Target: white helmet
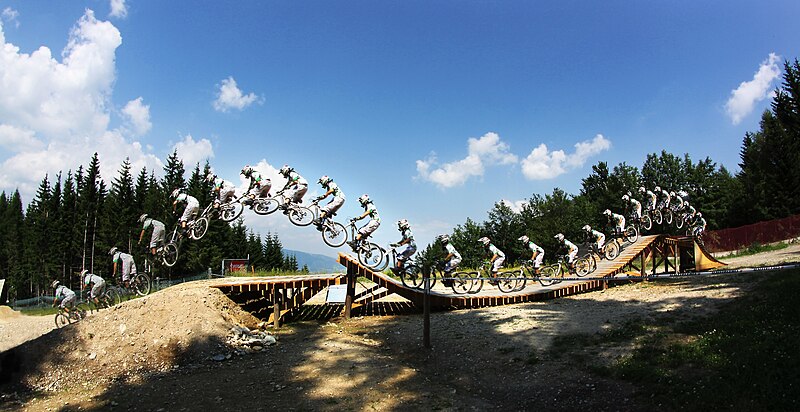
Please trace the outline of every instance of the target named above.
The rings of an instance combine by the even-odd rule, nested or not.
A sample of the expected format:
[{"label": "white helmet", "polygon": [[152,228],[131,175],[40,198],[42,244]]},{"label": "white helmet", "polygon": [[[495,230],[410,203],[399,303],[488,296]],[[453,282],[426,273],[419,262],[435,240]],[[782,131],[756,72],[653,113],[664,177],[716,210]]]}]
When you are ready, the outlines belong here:
[{"label": "white helmet", "polygon": [[627,202],[628,201],[630,200],[630,196],[627,194],[626,194],[622,196],[622,200]]},{"label": "white helmet", "polygon": [[526,235],[523,235],[517,239],[523,243],[528,243],[530,240],[528,236]]},{"label": "white helmet", "polygon": [[481,238],[477,240],[485,245],[483,246],[489,245],[490,241],[491,242],[489,238],[487,237],[481,237]]},{"label": "white helmet", "polygon": [[605,209],[603,212],[603,214],[607,216],[611,216],[612,212],[611,213],[610,209]]},{"label": "white helmet", "polygon": [[88,270],[87,269],[83,269],[80,273],[80,275],[78,276],[82,277],[88,273]]},{"label": "white helmet", "polygon": [[582,229],[587,232],[590,232],[592,230],[591,226],[587,224],[588,225],[584,225]]},{"label": "white helmet", "polygon": [[327,175],[324,175],[320,177],[318,181],[323,187],[327,187],[329,183],[333,181],[334,180]]},{"label": "white helmet", "polygon": [[437,239],[443,243],[445,244],[449,243],[450,239],[448,235],[446,234],[442,234],[438,236],[437,235]]},{"label": "white helmet", "polygon": [[697,216],[696,214],[697,217],[702,217],[702,212],[697,212]]},{"label": "white helmet", "polygon": [[116,246],[112,247],[109,251],[109,255],[113,256],[118,250],[119,249]]},{"label": "white helmet", "polygon": [[556,238],[559,242],[563,242],[565,238],[563,234],[561,233],[559,233],[554,236],[555,240]]},{"label": "white helmet", "polygon": [[671,192],[670,190],[669,195],[672,197],[676,196],[676,192],[672,191]]},{"label": "white helmet", "polygon": [[247,165],[242,168],[241,173],[243,175],[246,177],[248,177],[252,174],[253,170],[253,169],[251,166]]},{"label": "white helmet", "polygon": [[53,289],[57,288],[60,283],[58,280],[57,280],[53,281],[53,282],[51,286]]},{"label": "white helmet", "polygon": [[142,223],[147,219],[148,215],[148,214],[145,213],[140,216],[138,221],[141,223]]},{"label": "white helmet", "polygon": [[409,226],[407,219],[401,219],[397,221],[398,228],[401,229],[407,229]]},{"label": "white helmet", "polygon": [[358,199],[359,203],[363,206],[367,205],[366,204],[371,202],[371,200],[368,194],[362,194]]},{"label": "white helmet", "polygon": [[640,186],[638,190],[641,193],[645,193],[646,191],[645,187],[644,186]]},{"label": "white helmet", "polygon": [[681,191],[678,191],[678,195],[682,197],[687,197],[688,195],[689,194],[685,191],[683,190],[679,190]]},{"label": "white helmet", "polygon": [[654,192],[659,192],[661,191],[661,187],[660,186],[656,186],[654,189]]},{"label": "white helmet", "polygon": [[173,198],[177,198],[178,197],[180,193],[180,189],[174,189],[171,194],[172,199]]},{"label": "white helmet", "polygon": [[216,175],[215,175],[212,173],[208,173],[205,178],[207,182],[212,182],[216,179]]},{"label": "white helmet", "polygon": [[293,170],[291,167],[285,164],[286,165],[283,165],[279,171],[279,173],[285,177],[289,177],[288,176]]}]

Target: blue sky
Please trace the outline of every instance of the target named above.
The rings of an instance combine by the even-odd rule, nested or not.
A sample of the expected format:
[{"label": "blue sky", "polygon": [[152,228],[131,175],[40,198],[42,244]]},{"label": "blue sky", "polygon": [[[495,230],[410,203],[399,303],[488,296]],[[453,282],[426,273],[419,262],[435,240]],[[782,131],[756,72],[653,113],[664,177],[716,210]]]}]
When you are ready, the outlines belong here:
[{"label": "blue sky", "polygon": [[[240,184],[238,172],[244,164],[256,165],[281,185],[273,170],[288,162],[313,183],[322,173],[332,176],[349,197],[340,216],[359,214],[356,197],[369,192],[385,221],[375,236],[382,244],[398,239],[394,221],[408,217],[422,245],[469,217],[482,221],[494,202],[504,199],[513,203],[560,187],[575,194],[592,165],[600,161],[641,165],[647,153],[665,151],[711,159],[735,171],[743,134],[758,129],[758,121],[780,79],[784,59],[800,58],[800,27],[794,23],[800,10],[798,1],[514,1],[500,2],[480,1],[154,1],[132,0],[34,1],[0,1],[0,189],[10,192],[18,187],[27,203],[44,174],[77,168],[98,150],[105,179],[113,179],[122,160],[128,156],[136,167],[158,168],[176,147],[189,167],[208,158],[218,175]],[[290,227],[283,216],[246,216],[246,224],[260,232],[277,231],[288,248],[331,254],[314,229]]]}]

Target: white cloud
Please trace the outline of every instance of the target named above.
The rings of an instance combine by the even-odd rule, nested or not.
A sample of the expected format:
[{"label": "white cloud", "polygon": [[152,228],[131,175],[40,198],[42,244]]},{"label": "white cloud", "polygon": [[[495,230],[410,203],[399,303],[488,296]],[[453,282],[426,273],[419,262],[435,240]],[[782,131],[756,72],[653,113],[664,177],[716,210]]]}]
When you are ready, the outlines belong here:
[{"label": "white cloud", "polygon": [[756,103],[763,100],[772,94],[772,88],[773,82],[780,76],[780,69],[778,65],[780,57],[774,53],[770,53],[767,59],[761,63],[758,70],[754,75],[752,80],[743,82],[735,90],[731,91],[731,95],[725,106],[726,111],[734,125],[739,124],[743,118],[750,114],[754,109]]},{"label": "white cloud", "polygon": [[196,141],[194,139],[191,135],[186,135],[182,140],[176,143],[172,148],[177,151],[179,157],[187,168],[192,167],[197,163],[201,163],[206,160],[214,157],[213,149],[210,140],[204,138]]},{"label": "white cloud", "polygon": [[213,103],[213,107],[220,112],[226,112],[231,109],[242,110],[260,100],[254,93],[244,94],[238,87],[236,82],[232,76],[231,76],[226,79],[223,79],[219,87],[217,98]]},{"label": "white cloud", "polygon": [[[134,168],[160,169],[163,163],[138,142],[129,140],[122,131],[108,129],[111,117],[110,102],[115,80],[115,53],[122,41],[120,33],[111,23],[97,20],[92,10],[87,10],[69,33],[67,44],[58,62],[48,47],[43,46],[29,54],[21,52],[18,46],[8,42],[0,25],[0,91],[0,143],[6,150],[0,153],[0,188],[8,191],[19,188],[24,200],[28,202],[45,173],[53,176],[60,171],[75,170],[80,165],[86,165],[96,151],[101,160],[101,176],[108,181],[113,178],[119,166],[125,158],[129,158]],[[132,112],[124,114],[130,117]]]},{"label": "white cloud", "polygon": [[501,141],[498,134],[491,132],[479,138],[468,138],[468,155],[464,159],[444,164],[436,169],[437,161],[434,153],[424,160],[416,160],[418,178],[429,181],[443,188],[447,188],[462,185],[471,177],[479,177],[484,175],[485,165],[499,165],[515,164],[518,160],[517,156],[509,152],[509,145]]},{"label": "white cloud", "polygon": [[0,18],[6,22],[14,24],[14,27],[17,28],[21,25],[18,20],[19,15],[18,11],[15,10],[10,7],[5,7],[0,14]]},{"label": "white cloud", "polygon": [[110,6],[111,10],[109,14],[110,17],[120,18],[123,19],[127,17],[128,9],[126,3],[125,5],[125,0],[110,0]]},{"label": "white cloud", "polygon": [[141,136],[147,133],[152,128],[152,124],[150,120],[150,106],[143,104],[143,97],[139,97],[128,102],[122,110],[123,115],[137,136]]},{"label": "white cloud", "polygon": [[530,180],[544,180],[554,178],[562,174],[567,172],[567,169],[581,167],[589,158],[611,148],[611,142],[599,133],[592,140],[580,142],[575,144],[575,152],[568,155],[562,150],[550,151],[545,144],[541,144],[532,151],[521,163],[523,175]]},{"label": "white cloud", "polygon": [[522,199],[524,200],[511,201],[506,199],[502,199],[501,202],[503,204],[510,208],[514,212],[518,213],[522,212],[523,208],[523,206],[527,204],[528,202],[529,201]]}]

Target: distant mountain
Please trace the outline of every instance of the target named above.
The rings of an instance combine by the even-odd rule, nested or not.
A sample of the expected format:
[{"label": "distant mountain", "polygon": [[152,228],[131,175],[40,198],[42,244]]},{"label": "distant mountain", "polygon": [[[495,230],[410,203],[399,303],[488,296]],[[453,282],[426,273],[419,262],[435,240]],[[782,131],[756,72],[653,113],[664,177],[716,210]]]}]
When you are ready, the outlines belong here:
[{"label": "distant mountain", "polygon": [[294,255],[298,262],[298,268],[302,269],[304,265],[308,266],[310,272],[315,273],[339,273],[344,271],[344,267],[336,261],[335,257],[319,254],[314,254],[295,250],[283,249],[284,255]]}]

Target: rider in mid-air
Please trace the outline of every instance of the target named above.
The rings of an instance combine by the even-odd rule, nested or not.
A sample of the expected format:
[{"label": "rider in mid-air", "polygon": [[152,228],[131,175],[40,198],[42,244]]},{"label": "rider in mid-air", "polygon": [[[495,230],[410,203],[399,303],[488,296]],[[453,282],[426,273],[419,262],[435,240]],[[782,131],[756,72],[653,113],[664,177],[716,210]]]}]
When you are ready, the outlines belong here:
[{"label": "rider in mid-air", "polygon": [[[282,190],[285,191],[285,196],[287,200],[296,204],[302,203],[302,200],[308,189],[308,184],[307,180],[297,173],[294,169],[287,165],[284,165],[278,172],[288,180]],[[288,205],[283,205],[284,213],[288,213]]]},{"label": "rider in mid-air", "polygon": [[347,243],[354,249],[362,239],[365,239],[373,233],[380,225],[380,218],[377,209],[368,195],[369,194],[364,194],[358,198],[360,205],[364,208],[364,212],[359,216],[350,219],[351,224],[366,217],[369,216],[370,218],[369,222],[358,230],[358,232],[353,240]]},{"label": "rider in mid-air", "polygon": [[157,248],[164,245],[165,239],[165,227],[164,223],[149,217],[148,214],[142,214],[139,219],[139,222],[142,226],[138,243],[141,243],[145,232],[148,228],[152,227],[153,229],[149,245],[152,256],[157,253]]},{"label": "rider in mid-air", "polygon": [[397,258],[396,267],[391,269],[395,274],[403,272],[404,262],[407,260],[416,252],[417,248],[412,231],[411,231],[409,222],[405,219],[402,219],[397,222],[398,229],[401,233],[402,239],[398,242],[391,244],[391,247],[395,248],[406,245],[406,248],[401,252],[397,254]]},{"label": "rider in mid-air", "polygon": [[241,173],[244,177],[249,179],[249,184],[248,188],[245,192],[248,198],[243,201],[244,204],[250,204],[256,198],[267,198],[272,185],[270,178],[263,178],[259,172],[249,165],[247,165],[242,168]]},{"label": "rider in mid-air", "polygon": [[544,249],[534,243],[527,235],[523,235],[517,239],[524,244],[530,249],[532,254],[530,259],[533,265],[534,274],[540,274],[540,267],[543,261],[544,255]]},{"label": "rider in mid-air", "polygon": [[105,292],[106,284],[105,280],[99,276],[87,272],[89,271],[85,269],[81,271],[80,276],[83,280],[83,285],[82,290],[86,289],[91,287],[91,291],[89,296],[96,305],[99,304],[99,297]]},{"label": "rider in mid-air", "polygon": [[[640,194],[644,195],[646,204],[647,210],[651,212],[655,211],[657,203],[657,195],[653,191],[647,190],[643,186],[639,188]],[[656,191],[661,188],[656,187]]]},{"label": "rider in mid-air", "polygon": [[327,190],[324,194],[317,197],[316,200],[321,201],[330,195],[334,195],[331,201],[323,207],[320,208],[320,213],[319,217],[315,222],[318,229],[320,228],[324,219],[335,214],[335,212],[339,210],[345,202],[346,198],[343,192],[333,180],[332,178],[324,174],[318,181],[322,187]]},{"label": "rider in mid-air", "polygon": [[706,221],[703,217],[702,212],[697,212],[695,216],[695,220],[691,223],[691,234],[699,238],[705,232],[706,226]]},{"label": "rider in mid-air", "polygon": [[175,189],[170,196],[174,199],[173,204],[173,213],[174,213],[179,202],[184,202],[186,205],[182,215],[179,221],[183,233],[185,233],[187,224],[197,214],[199,207],[199,201],[194,197],[180,191],[180,189]]},{"label": "rider in mid-air", "polygon": [[624,234],[625,224],[625,217],[619,214],[613,213],[607,208],[603,213],[608,219],[609,225],[613,225],[615,231],[617,236]]},{"label": "rider in mid-air", "polygon": [[503,266],[505,259],[505,254],[494,245],[493,245],[488,237],[481,237],[478,241],[482,243],[488,250],[492,255],[490,261],[492,265],[491,272],[492,279],[488,282],[493,285],[497,285],[497,280],[496,280],[499,271]]},{"label": "rider in mid-air", "polygon": [[636,220],[641,219],[642,215],[642,204],[637,200],[633,198],[628,194],[624,194],[622,198],[623,201],[628,203],[631,211],[631,216]]},{"label": "rider in mid-air", "polygon": [[214,201],[214,208],[219,208],[220,204],[224,204],[229,202],[235,198],[235,186],[221,178],[218,178],[214,173],[210,173],[205,177],[208,182],[213,184],[212,189],[212,197],[217,197]]},{"label": "rider in mid-air", "polygon": [[126,287],[128,287],[133,276],[137,274],[136,264],[132,255],[119,251],[117,247],[112,247],[109,251],[109,255],[112,256],[113,266],[112,277],[116,275],[119,264],[121,267],[122,280]]}]

